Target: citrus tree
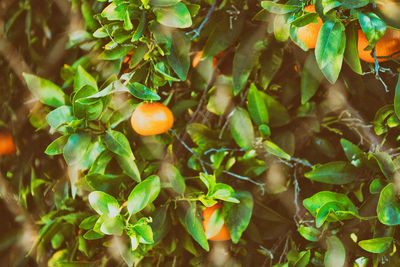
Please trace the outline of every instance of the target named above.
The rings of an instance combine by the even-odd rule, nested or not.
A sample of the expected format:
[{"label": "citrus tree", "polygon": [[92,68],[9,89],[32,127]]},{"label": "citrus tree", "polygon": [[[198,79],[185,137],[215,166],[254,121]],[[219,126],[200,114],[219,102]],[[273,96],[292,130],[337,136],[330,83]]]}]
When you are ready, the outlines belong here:
[{"label": "citrus tree", "polygon": [[[38,234],[27,252],[49,266],[209,266],[396,266],[400,264],[397,227],[400,223],[400,205],[397,195],[398,190],[400,103],[399,57],[400,53],[399,4],[394,1],[344,0],[289,1],[223,0],[113,0],[105,1],[71,0],[70,23],[62,64],[57,75],[40,75],[40,62],[36,54],[46,55],[46,44],[39,48],[27,45],[31,70],[10,69],[7,73],[17,73],[17,85],[25,84],[31,94],[29,124],[42,135],[43,145],[29,157],[28,166],[15,163],[24,154],[22,142],[13,141],[9,132],[22,137],[24,129],[12,130],[6,123],[12,115],[2,115],[4,134],[0,135],[0,152],[9,181],[20,179],[20,187],[14,186],[27,207],[37,207]],[[22,15],[31,1],[21,1],[7,19],[8,30]],[[5,103],[11,114],[16,104]],[[51,21],[37,14],[38,21]],[[16,94],[9,97],[21,104]],[[15,44],[19,38],[8,36]],[[22,171],[16,173],[16,164]]]}]

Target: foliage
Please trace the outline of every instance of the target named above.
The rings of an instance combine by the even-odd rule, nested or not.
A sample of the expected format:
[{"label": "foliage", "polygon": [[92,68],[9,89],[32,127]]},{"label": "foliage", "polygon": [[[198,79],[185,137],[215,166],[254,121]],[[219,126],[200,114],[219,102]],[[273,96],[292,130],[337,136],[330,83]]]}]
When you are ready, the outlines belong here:
[{"label": "foliage", "polygon": [[[11,92],[0,91],[8,111],[1,115],[1,124],[5,129],[17,106],[24,104],[17,96],[23,82],[37,100],[29,115],[31,134],[18,144],[19,154],[2,158],[2,165],[25,207],[34,207],[40,229],[29,253],[37,252],[37,258],[49,257],[48,266],[106,265],[173,266],[206,265],[219,243],[208,240],[203,228],[201,210],[219,203],[224,207],[208,224],[209,229],[220,229],[224,221],[232,240],[223,242],[230,256],[220,259],[224,266],[346,266],[395,266],[399,264],[397,227],[400,223],[400,203],[397,196],[399,159],[398,153],[400,98],[399,62],[395,53],[379,64],[374,48],[387,29],[399,27],[374,1],[362,0],[271,1],[163,0],[71,0],[71,12],[82,19],[82,28],[69,30],[65,61],[56,77],[23,72],[20,81],[7,80]],[[39,25],[31,25],[31,16],[44,23],[54,20],[56,32],[61,22],[31,11],[36,1],[20,1],[7,16],[6,36],[15,46],[24,34],[29,42],[20,46],[33,69],[38,70],[41,64],[37,57],[46,54],[47,46],[37,44],[39,36],[30,36],[30,28],[41,29]],[[129,120],[132,113],[141,103],[159,101],[171,108],[174,116],[174,127],[162,135],[140,136],[132,130]],[[296,35],[299,28],[317,21],[318,16],[323,22],[314,51],[310,51]],[[357,49],[358,27],[364,32],[376,64],[360,62]],[[38,135],[44,143],[35,152],[25,145]],[[18,30],[15,22],[26,10],[28,23]],[[201,61],[193,68],[190,62],[198,51],[202,51]],[[304,12],[304,7],[315,3],[316,13]],[[8,68],[1,78],[15,76]],[[26,164],[17,158],[24,155],[29,159]],[[23,136],[23,130],[13,132]]]}]

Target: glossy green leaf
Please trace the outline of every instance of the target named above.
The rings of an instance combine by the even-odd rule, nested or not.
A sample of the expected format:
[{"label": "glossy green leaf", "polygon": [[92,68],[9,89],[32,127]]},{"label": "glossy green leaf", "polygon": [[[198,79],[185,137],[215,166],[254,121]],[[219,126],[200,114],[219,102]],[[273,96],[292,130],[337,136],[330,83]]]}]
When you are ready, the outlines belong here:
[{"label": "glossy green leaf", "polygon": [[62,154],[63,152],[64,147],[68,140],[68,137],[70,136],[61,136],[55,140],[50,144],[48,146],[45,151],[46,154],[49,155],[55,155]]},{"label": "glossy green leaf", "polygon": [[157,197],[160,192],[161,188],[160,178],[156,175],[152,175],[144,180],[134,187],[129,196],[127,202],[127,206],[129,214],[134,214],[140,211],[153,202]]},{"label": "glossy green leaf", "polygon": [[292,157],[291,156],[274,143],[270,141],[267,140],[263,142],[263,145],[265,149],[267,152],[272,154],[280,158],[282,158],[288,160]]},{"label": "glossy green leaf", "polygon": [[268,124],[269,120],[268,110],[267,109],[266,104],[262,98],[259,91],[253,82],[250,86],[249,92],[247,97],[248,103],[247,102],[248,109],[252,118],[257,125],[264,124]]},{"label": "glossy green leaf", "polygon": [[182,1],[180,0],[151,0],[149,1],[151,5],[157,7],[168,6],[172,6]]},{"label": "glossy green leaf", "polygon": [[185,181],[180,172],[175,166],[169,163],[163,163],[161,170],[159,174],[162,182],[168,182],[177,193],[182,194],[184,193],[186,188]]},{"label": "glossy green leaf", "polygon": [[190,65],[190,49],[191,43],[189,38],[185,34],[180,31],[176,31],[172,33],[172,45],[170,50],[170,54],[167,57],[168,62],[174,71],[182,81],[186,80]]},{"label": "glossy green leaf", "polygon": [[119,209],[120,207],[117,200],[112,196],[106,193],[99,191],[94,191],[89,194],[88,199],[91,206],[98,214],[103,215],[108,215],[109,218],[113,218],[117,216],[119,213]]},{"label": "glossy green leaf", "polygon": [[140,99],[145,100],[154,100],[156,101],[161,99],[159,95],[155,92],[149,89],[144,85],[140,83],[136,82],[132,82],[134,83],[129,83],[128,88],[130,93],[134,96]]},{"label": "glossy green leaf", "polygon": [[242,148],[251,148],[253,145],[254,137],[255,139],[253,126],[249,115],[247,111],[242,108],[237,108],[234,112],[231,118],[230,127],[231,133],[236,143]]},{"label": "glossy green leaf", "polygon": [[400,76],[399,76],[395,90],[394,103],[394,110],[397,117],[398,118],[400,119]]},{"label": "glossy green leaf", "polygon": [[345,28],[341,22],[335,21],[326,21],[321,28],[318,37],[315,50],[315,54],[318,65],[322,72],[331,84],[335,83],[339,75],[341,69],[343,58],[346,42]]},{"label": "glossy green leaf", "polygon": [[354,181],[358,178],[359,173],[357,169],[349,163],[340,161],[331,162],[314,166],[313,170],[309,172],[305,173],[305,178],[306,177],[312,180],[324,183],[333,184],[346,184],[350,183]]},{"label": "glossy green leaf", "polygon": [[74,88],[75,90],[79,90],[80,89],[86,85],[90,86],[95,89],[98,90],[97,83],[94,77],[87,72],[80,64],[77,69],[77,70],[74,81]]},{"label": "glossy green leaf", "polygon": [[167,7],[154,8],[153,10],[159,23],[169,27],[180,28],[187,28],[191,26],[192,25],[192,21],[190,13],[185,4],[179,2],[173,6]]},{"label": "glossy green leaf", "polygon": [[271,127],[278,127],[283,126],[289,123],[290,121],[290,116],[288,112],[284,106],[279,102],[272,97],[262,92],[261,93],[261,94],[267,106],[267,108],[269,116],[269,124],[267,124]]},{"label": "glossy green leaf", "polygon": [[28,87],[31,92],[43,103],[50,106],[55,107],[59,107],[65,104],[65,93],[56,85],[50,81],[28,73],[23,73],[23,76]]},{"label": "glossy green leaf", "polygon": [[367,251],[371,253],[382,253],[389,248],[393,240],[393,237],[379,237],[381,238],[376,238],[365,240],[359,241],[358,244],[360,247]]},{"label": "glossy green leaf", "polygon": [[103,140],[108,149],[114,153],[127,158],[134,158],[129,142],[125,135],[123,133],[113,130],[109,129],[106,133]]},{"label": "glossy green leaf", "polygon": [[362,69],[359,56],[358,53],[357,45],[358,41],[358,31],[356,25],[357,24],[351,23],[346,28],[346,46],[344,54],[344,59],[345,61],[355,73],[360,74],[362,74]]},{"label": "glossy green leaf", "polygon": [[105,214],[100,217],[102,219],[102,223],[100,227],[100,231],[105,234],[108,235],[118,235],[118,236],[122,234],[124,229],[124,224],[122,216],[118,214],[118,215],[112,217],[107,214]]},{"label": "glossy green leaf", "polygon": [[224,15],[219,18],[219,22],[214,26],[213,30],[209,36],[203,49],[203,58],[212,57],[226,49],[235,42],[241,33],[243,27],[244,21],[244,16],[239,15],[237,19],[232,21],[232,28],[230,28],[229,16]]},{"label": "glossy green leaf", "polygon": [[190,203],[190,207],[188,208],[184,217],[183,222],[187,229],[190,234],[201,247],[207,251],[209,251],[209,246],[206,235],[204,231],[203,226],[200,215],[198,214],[197,209],[195,203]]},{"label": "glossy green leaf", "polygon": [[347,9],[358,8],[364,7],[365,6],[369,4],[371,2],[368,0],[343,0],[342,6]]},{"label": "glossy green leaf", "polygon": [[372,49],[375,45],[378,40],[379,41],[386,31],[386,24],[375,14],[371,12],[364,14],[360,12],[359,11],[358,16],[358,17],[361,28],[365,35],[369,43],[369,47],[367,48]]},{"label": "glossy green leaf", "polygon": [[63,154],[65,159],[68,165],[72,165],[78,163],[83,157],[91,141],[91,138],[89,134],[85,133],[75,133],[70,136],[65,146],[64,145]]},{"label": "glossy green leaf", "polygon": [[121,167],[125,174],[127,175],[137,182],[139,182],[141,181],[140,174],[139,170],[135,162],[135,158],[133,156],[129,156],[129,157],[116,154],[116,159],[118,163]]},{"label": "glossy green leaf", "polygon": [[305,62],[301,75],[301,103],[304,104],[308,102],[314,95],[322,82],[324,77],[317,64],[314,53],[310,52]]},{"label": "glossy green leaf", "polygon": [[230,234],[233,243],[238,243],[243,233],[246,229],[250,221],[252,215],[253,207],[253,198],[250,192],[244,191],[238,191],[235,195],[236,198],[239,199],[240,203],[233,203],[225,202],[222,209],[225,222]]},{"label": "glossy green leaf", "polygon": [[272,13],[277,14],[286,14],[295,11],[300,8],[300,6],[294,5],[280,4],[270,1],[262,1],[261,4],[262,7]]},{"label": "glossy green leaf", "polygon": [[324,263],[326,267],[344,267],[345,265],[346,255],[346,251],[340,239],[335,236],[331,236],[326,239],[327,249],[324,259]]},{"label": "glossy green leaf", "polygon": [[377,213],[379,221],[383,224],[388,225],[400,225],[400,204],[397,200],[397,191],[393,183],[389,183],[389,184],[385,186],[382,190],[380,194],[379,201],[377,207]]},{"label": "glossy green leaf", "polygon": [[318,242],[320,238],[321,234],[321,232],[317,229],[313,227],[309,227],[301,225],[297,230],[301,235],[301,236],[305,238],[306,240],[314,242]]}]

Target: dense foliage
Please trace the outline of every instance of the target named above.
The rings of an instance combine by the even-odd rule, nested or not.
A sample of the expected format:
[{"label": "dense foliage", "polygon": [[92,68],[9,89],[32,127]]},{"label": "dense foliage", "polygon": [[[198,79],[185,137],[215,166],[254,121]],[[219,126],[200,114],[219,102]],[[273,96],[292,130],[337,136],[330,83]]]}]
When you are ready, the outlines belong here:
[{"label": "dense foliage", "polygon": [[[1,255],[16,264],[32,266],[34,260],[24,255],[35,255],[38,264],[46,266],[327,266],[400,266],[400,256],[396,251],[399,243],[400,203],[398,199],[399,174],[400,81],[399,77],[400,26],[398,18],[400,4],[393,1],[345,0],[286,1],[222,0],[88,0],[53,1],[21,0],[3,4],[7,12],[0,11],[0,56],[1,102],[0,126],[4,132],[12,132],[17,149],[16,155],[0,156],[1,186],[7,185],[18,194],[17,207],[7,207],[34,233],[23,254]],[[174,123],[169,131],[168,123],[162,134],[143,136],[131,129],[131,115],[143,102],[164,104],[172,110]],[[2,235],[3,254],[22,234],[13,224],[9,233]],[[229,241],[212,241],[212,237],[226,227],[229,233]],[[203,223],[202,211],[217,204],[220,208]],[[314,46],[300,35],[305,32],[314,32]]]}]

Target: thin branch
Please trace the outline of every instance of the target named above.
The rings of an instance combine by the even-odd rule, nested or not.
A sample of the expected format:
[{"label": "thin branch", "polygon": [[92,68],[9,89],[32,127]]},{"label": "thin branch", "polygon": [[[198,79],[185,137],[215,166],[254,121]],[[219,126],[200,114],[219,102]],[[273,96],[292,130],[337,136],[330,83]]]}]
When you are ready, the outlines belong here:
[{"label": "thin branch", "polygon": [[376,54],[376,50],[377,49],[373,48],[373,52],[375,64],[375,78],[379,80],[383,85],[386,92],[389,92],[388,88],[386,84],[380,76],[379,73],[379,68],[380,68]]},{"label": "thin branch", "polygon": [[[203,160],[200,156],[187,145],[183,140],[179,138],[178,134],[172,129],[168,130],[171,131],[182,145],[197,158],[200,162],[204,171],[205,171],[206,175],[207,173],[205,169],[205,165],[209,167],[214,170],[216,170],[215,169],[212,164],[208,162]],[[222,169],[222,173],[224,173],[239,179],[247,181],[256,185],[260,187],[261,193],[263,196],[265,192],[264,186],[264,183],[260,183],[251,179],[251,178],[233,173]]]},{"label": "thin branch", "polygon": [[194,29],[191,31],[186,33],[186,35],[188,35],[193,34],[193,36],[189,39],[192,40],[198,36],[199,36],[202,29],[208,21],[210,18],[212,13],[215,9],[217,1],[218,0],[214,0],[211,7],[208,12],[205,19],[203,21],[198,28]]}]

